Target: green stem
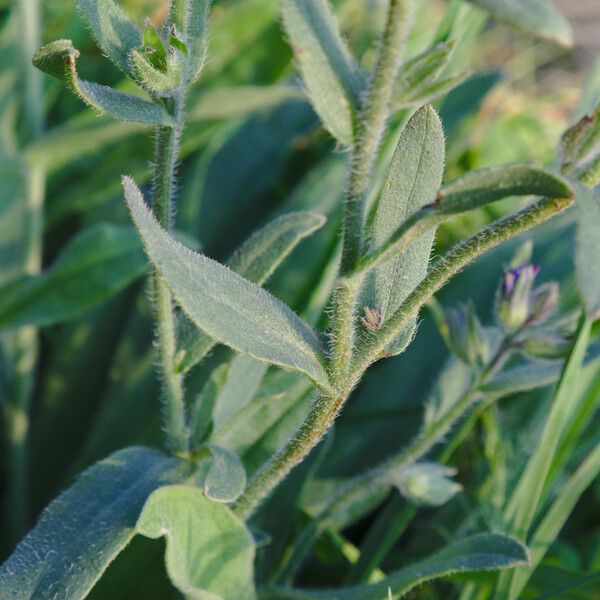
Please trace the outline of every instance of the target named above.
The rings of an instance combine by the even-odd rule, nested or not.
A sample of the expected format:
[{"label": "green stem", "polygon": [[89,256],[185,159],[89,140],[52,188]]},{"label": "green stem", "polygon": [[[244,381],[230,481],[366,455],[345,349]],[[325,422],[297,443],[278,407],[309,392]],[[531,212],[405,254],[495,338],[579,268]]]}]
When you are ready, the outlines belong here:
[{"label": "green stem", "polygon": [[[155,270],[152,279],[154,310],[158,343],[160,370],[162,381],[164,429],[166,434],[168,447],[174,454],[186,454],[189,450],[189,434],[186,422],[183,381],[183,375],[177,372],[175,359],[177,350],[176,329],[176,319],[171,292],[160,274]],[[167,230],[171,230],[174,198],[174,180],[178,157],[181,126],[156,128],[155,141],[153,189],[153,211],[159,222]],[[180,123],[184,100],[183,95],[177,99],[176,113]]]},{"label": "green stem", "polygon": [[[15,367],[10,400],[4,409],[8,445],[6,514],[9,515],[9,527],[14,539],[18,539],[29,527],[29,518],[27,492],[28,482],[28,437],[30,407],[33,388],[33,375],[38,355],[38,340],[36,327],[27,326],[15,333]],[[23,143],[28,144],[40,138],[43,132],[44,122],[42,75],[31,65],[31,57],[40,44],[40,17],[38,0],[19,0],[15,6],[18,20],[22,106]],[[25,216],[26,224],[21,265],[21,271],[28,275],[38,275],[42,266],[43,209],[46,177],[44,168],[28,165],[26,180]]]},{"label": "green stem", "polygon": [[189,4],[191,0],[171,0],[171,4],[169,22],[175,25],[180,32],[184,32],[187,30],[189,10]]},{"label": "green stem", "polygon": [[389,114],[394,87],[401,60],[401,53],[406,32],[410,2],[406,0],[391,0],[386,25],[377,59],[373,78],[363,111],[358,120],[356,140],[352,155],[350,176],[344,217],[341,270],[343,274],[350,272],[359,259],[362,250],[364,214],[366,199],[368,193],[372,169],[377,157],[377,153]]},{"label": "green stem", "polygon": [[236,505],[234,511],[239,517],[247,519],[278,484],[291,470],[295,466],[300,463],[319,442],[329,429],[347,396],[327,397],[323,396],[316,400],[309,414],[292,439],[287,445],[258,471],[251,480]]},{"label": "green stem", "polygon": [[406,299],[393,315],[388,319],[382,327],[369,336],[365,336],[355,353],[356,359],[350,371],[361,376],[371,363],[379,359],[384,353],[386,348],[398,335],[428,300],[454,276],[475,259],[504,241],[518,235],[547,220],[563,210],[573,202],[573,198],[557,199],[542,198],[515,214],[498,221],[464,241],[458,244],[434,264],[426,277]]}]

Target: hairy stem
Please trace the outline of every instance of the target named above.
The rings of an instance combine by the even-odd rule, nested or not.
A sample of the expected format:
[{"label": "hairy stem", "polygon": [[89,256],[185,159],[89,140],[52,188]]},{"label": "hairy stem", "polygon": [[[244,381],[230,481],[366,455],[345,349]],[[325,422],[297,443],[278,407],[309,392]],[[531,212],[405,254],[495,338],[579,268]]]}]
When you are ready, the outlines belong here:
[{"label": "hairy stem", "polygon": [[376,63],[373,79],[369,90],[364,109],[358,120],[355,145],[352,154],[350,175],[344,215],[341,270],[342,274],[350,272],[360,257],[363,241],[363,229],[365,205],[370,183],[372,169],[377,157],[377,153],[389,114],[395,82],[401,61],[401,52],[406,33],[410,0],[391,0],[386,25]]},{"label": "hairy stem", "polygon": [[[373,167],[376,161],[381,140],[389,115],[394,86],[401,60],[401,53],[407,26],[410,0],[391,0],[386,25],[381,42],[373,78],[368,93],[364,108],[358,119],[355,144],[353,148],[348,188],[346,196],[342,240],[342,253],[340,271],[342,276],[352,272],[362,253],[365,207],[370,186]],[[350,360],[355,341],[355,323],[356,298],[360,288],[360,281],[351,281],[342,277],[338,282],[334,299],[332,349],[332,368],[334,379],[342,380]]]},{"label": "hairy stem", "polygon": [[[8,461],[7,511],[12,536],[17,540],[29,526],[27,488],[28,454],[27,450],[30,406],[33,387],[33,376],[38,354],[37,328],[28,326],[18,330],[15,335],[15,367],[10,398],[3,411],[7,429]],[[40,44],[40,17],[38,0],[19,0],[16,6],[19,34],[23,137],[24,144],[34,142],[42,135],[44,124],[43,93],[41,74],[31,65],[31,57]],[[43,210],[46,174],[42,167],[29,165],[26,174],[25,223],[24,242],[21,263],[21,272],[34,276],[40,272],[42,265]]]},{"label": "hairy stem", "polygon": [[368,366],[383,355],[387,346],[405,327],[427,301],[455,275],[475,259],[504,241],[520,234],[545,221],[563,210],[572,203],[573,198],[555,199],[542,198],[515,214],[502,219],[457,245],[434,264],[427,276],[407,298],[392,316],[382,327],[372,334],[364,337],[356,352],[356,358],[350,372],[362,375]]},{"label": "hairy stem", "polygon": [[237,502],[234,510],[236,514],[246,520],[277,485],[291,470],[295,466],[300,463],[319,442],[329,429],[347,396],[338,396],[336,397],[321,397],[316,400],[309,414],[292,439],[286,446],[258,471],[250,481],[244,493]]},{"label": "hairy stem", "polygon": [[[177,347],[176,336],[176,317],[171,293],[161,275],[156,270],[152,277],[153,298],[159,354],[160,373],[162,380],[163,406],[163,418],[168,447],[173,453],[185,454],[189,449],[189,435],[186,423],[186,416],[184,399],[183,376],[177,372],[175,359]],[[167,230],[171,230],[174,198],[174,180],[178,157],[181,126],[156,128],[155,141],[153,188],[153,211],[161,225]],[[176,112],[180,123],[183,110],[183,94],[177,101]]]}]

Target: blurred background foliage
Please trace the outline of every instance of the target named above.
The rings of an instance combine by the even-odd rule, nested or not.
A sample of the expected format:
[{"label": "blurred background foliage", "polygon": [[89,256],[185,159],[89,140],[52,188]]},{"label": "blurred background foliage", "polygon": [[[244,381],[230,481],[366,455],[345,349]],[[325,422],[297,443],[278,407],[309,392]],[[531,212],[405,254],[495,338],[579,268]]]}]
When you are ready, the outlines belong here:
[{"label": "blurred background foliage", "polygon": [[[184,240],[215,258],[224,259],[254,229],[281,212],[308,207],[328,214],[328,226],[300,245],[267,287],[314,323],[322,319],[334,273],[341,203],[345,180],[345,156],[336,149],[301,93],[290,50],[281,31],[277,3],[272,0],[219,0],[213,4],[209,65],[189,101],[190,125],[184,136],[177,230]],[[126,444],[161,445],[161,436],[152,329],[147,294],[134,248],[125,258],[132,263],[121,287],[64,320],[59,317],[42,328],[30,423],[28,523],[83,468]],[[561,131],[600,98],[600,63],[594,64],[600,32],[600,6],[596,1],[566,0],[557,3],[575,24],[576,46],[570,51],[517,32],[466,3],[453,36],[459,40],[454,59],[470,70],[470,78],[436,104],[443,121],[448,142],[447,178],[481,166],[524,161],[552,165]],[[0,284],[15,276],[23,250],[23,169],[39,165],[46,174],[43,265],[47,270],[78,233],[100,224],[130,225],[119,187],[122,173],[147,183],[151,144],[147,130],[92,114],[57,82],[44,77],[45,133],[27,143],[20,112],[21,75],[15,42],[18,34],[9,0],[0,2]],[[305,462],[278,490],[267,510],[267,526],[298,530],[332,485],[369,467],[403,446],[416,432],[424,406],[447,359],[447,350],[426,311],[416,339],[405,354],[373,366],[329,435],[327,450]],[[456,533],[493,527],[507,484],[506,474],[542,418],[551,388],[505,398],[500,405],[484,410],[463,443],[448,457],[466,491],[440,509],[420,510],[382,562],[381,569],[396,568],[438,547]],[[600,484],[586,491],[522,597],[537,598],[600,569]],[[310,402],[309,386],[297,377],[270,369],[264,381],[249,391],[247,401],[287,393],[285,401],[244,426],[243,457],[250,474],[296,425]],[[93,591],[92,598],[177,598],[162,573],[161,543],[136,539]],[[70,0],[43,1],[43,42],[70,37],[81,51],[81,76],[107,84],[124,86],[119,73],[101,55]],[[354,551],[378,517],[385,528],[385,510],[379,506],[348,528],[323,533],[299,578],[302,584],[319,584],[326,569],[328,584],[343,581]],[[573,274],[573,213],[569,213],[534,232],[534,260],[542,266],[540,280],[559,280],[564,311],[578,303]],[[445,305],[472,298],[484,323],[490,323],[496,285],[518,242],[504,245],[458,276],[437,298]],[[365,66],[373,60],[373,40],[382,25],[383,0],[342,0],[335,2],[347,39]],[[436,253],[525,201],[514,199],[470,213],[441,227]],[[411,55],[426,48],[443,16],[446,2],[421,2],[408,50]],[[221,347],[189,377],[188,389],[199,390],[215,366],[231,359],[230,353]],[[159,23],[166,5],[162,0],[123,0],[124,7],[139,18],[149,14]],[[266,547],[260,557],[259,575],[267,579],[282,548]],[[600,435],[598,419],[588,424],[573,466]],[[449,583],[420,587],[413,597],[450,598]],[[597,363],[580,384],[600,396],[600,373]],[[600,598],[593,583],[564,598]],[[11,534],[0,536],[0,556],[7,556],[16,540]],[[5,360],[0,394],[10,392],[10,360]],[[36,322],[44,307],[33,304],[23,321]],[[11,332],[1,335],[4,356],[11,358]],[[394,119],[396,135],[407,114],[400,111]],[[6,492],[4,465],[0,463],[0,492]],[[1,531],[12,531],[6,510]],[[403,510],[399,497],[387,499]]]}]

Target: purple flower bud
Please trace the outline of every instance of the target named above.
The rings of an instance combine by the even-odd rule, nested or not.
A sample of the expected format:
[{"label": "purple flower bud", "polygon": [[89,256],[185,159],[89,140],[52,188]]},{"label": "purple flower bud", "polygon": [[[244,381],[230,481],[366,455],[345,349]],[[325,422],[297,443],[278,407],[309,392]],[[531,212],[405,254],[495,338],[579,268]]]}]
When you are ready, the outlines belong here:
[{"label": "purple flower bud", "polygon": [[497,299],[497,312],[500,323],[509,331],[514,331],[526,323],[530,314],[530,300],[533,283],[540,269],[540,266],[529,263],[526,263],[518,267],[510,270],[505,273],[500,287]]}]

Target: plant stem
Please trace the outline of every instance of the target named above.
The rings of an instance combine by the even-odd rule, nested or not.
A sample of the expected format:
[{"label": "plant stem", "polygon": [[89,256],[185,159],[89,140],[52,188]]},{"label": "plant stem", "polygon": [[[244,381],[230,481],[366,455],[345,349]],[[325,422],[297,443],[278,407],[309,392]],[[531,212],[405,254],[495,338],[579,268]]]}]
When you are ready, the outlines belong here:
[{"label": "plant stem", "polygon": [[[177,372],[175,358],[177,349],[176,336],[176,319],[171,292],[159,272],[155,271],[152,277],[153,296],[163,393],[163,418],[168,447],[175,454],[186,454],[189,449],[189,434],[186,422],[183,381],[183,376]],[[160,224],[167,230],[171,230],[174,198],[174,179],[176,170],[182,125],[174,127],[158,127],[155,136],[153,191],[153,211]],[[184,98],[183,92],[176,100],[176,115],[178,123],[182,122]]]},{"label": "plant stem", "polygon": [[366,198],[369,188],[372,169],[377,157],[377,153],[389,114],[395,81],[400,65],[403,42],[406,33],[410,0],[391,0],[386,25],[377,59],[373,78],[363,112],[358,119],[356,139],[352,155],[350,176],[345,208],[343,232],[341,274],[350,272],[360,257],[362,249],[364,213]]},{"label": "plant stem", "polygon": [[[435,264],[428,275],[384,326],[366,340],[355,354],[356,359],[347,372],[351,377],[337,397],[324,397],[314,405],[312,411],[288,445],[258,472],[250,482],[246,491],[239,501],[236,510],[241,517],[249,517],[259,504],[295,465],[299,463],[318,442],[331,425],[355,384],[359,381],[366,370],[411,318],[448,280],[476,258],[506,240],[516,236],[541,223],[560,212],[572,203],[573,198],[557,199],[543,199],[537,201],[515,214],[500,220],[458,245]],[[399,465],[409,464],[405,461],[418,459],[431,448],[431,439],[418,439],[397,459]],[[474,399],[465,397],[452,411],[460,415]],[[378,474],[372,472],[364,476],[375,480]]]},{"label": "plant stem", "polygon": [[356,359],[350,371],[361,376],[369,365],[380,358],[389,344],[405,327],[427,301],[455,275],[475,259],[506,240],[519,235],[562,211],[573,202],[573,198],[555,199],[542,198],[520,211],[496,222],[456,246],[434,264],[426,277],[406,299],[393,315],[388,319],[382,327],[369,336],[364,338],[355,353]]},{"label": "plant stem", "polygon": [[317,444],[327,432],[347,396],[327,397],[323,396],[316,400],[309,414],[292,439],[287,445],[258,471],[250,481],[244,493],[239,499],[233,511],[240,517],[246,520],[277,485],[291,470],[295,466],[300,463]]},{"label": "plant stem", "polygon": [[365,208],[373,170],[381,140],[389,115],[394,86],[401,60],[401,53],[406,30],[410,0],[391,0],[372,81],[370,86],[364,108],[358,119],[356,137],[352,153],[348,190],[346,196],[342,240],[342,254],[340,268],[341,277],[336,287],[334,314],[332,326],[332,368],[334,379],[341,380],[351,357],[351,353],[354,346],[356,297],[360,287],[360,281],[343,280],[343,276],[352,272],[362,253]]},{"label": "plant stem", "polygon": [[[7,431],[8,453],[7,511],[11,536],[17,539],[27,530],[29,522],[27,490],[28,484],[28,455],[27,442],[31,397],[33,390],[33,372],[37,361],[38,351],[37,329],[28,325],[18,330],[15,335],[15,366],[10,400],[4,410]],[[22,106],[23,143],[27,144],[35,141],[42,135],[44,123],[42,76],[31,64],[31,57],[40,44],[40,17],[38,0],[19,0],[16,5],[16,13],[18,18]],[[25,236],[21,264],[21,272],[28,275],[38,275],[42,266],[42,227],[45,186],[45,170],[39,166],[28,165],[26,176],[25,221]]]}]

